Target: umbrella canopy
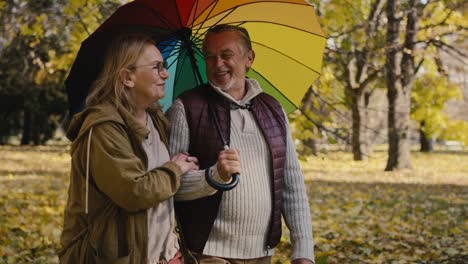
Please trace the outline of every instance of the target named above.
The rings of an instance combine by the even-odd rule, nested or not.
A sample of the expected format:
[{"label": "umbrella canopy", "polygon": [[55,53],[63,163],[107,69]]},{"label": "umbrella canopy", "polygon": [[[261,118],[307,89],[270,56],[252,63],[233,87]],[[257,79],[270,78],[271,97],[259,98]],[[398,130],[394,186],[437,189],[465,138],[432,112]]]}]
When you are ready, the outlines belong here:
[{"label": "umbrella canopy", "polygon": [[109,41],[112,37],[125,32],[139,32],[151,35],[156,41],[164,59],[168,62],[170,77],[166,82],[165,98],[161,100],[164,110],[168,108],[174,99],[184,91],[206,82],[205,66],[201,49],[203,38],[209,28],[221,23],[240,25],[248,30],[256,55],[254,63],[247,75],[259,81],[264,91],[275,97],[282,105],[288,113],[296,109],[309,86],[320,75],[323,51],[326,43],[326,39],[316,18],[313,7],[303,0],[272,0],[268,1],[238,0],[136,0],[122,6],[103,23],[94,33],[83,42],[65,84],[66,84],[71,115],[82,110],[89,87],[96,78],[102,66],[102,57]]}]

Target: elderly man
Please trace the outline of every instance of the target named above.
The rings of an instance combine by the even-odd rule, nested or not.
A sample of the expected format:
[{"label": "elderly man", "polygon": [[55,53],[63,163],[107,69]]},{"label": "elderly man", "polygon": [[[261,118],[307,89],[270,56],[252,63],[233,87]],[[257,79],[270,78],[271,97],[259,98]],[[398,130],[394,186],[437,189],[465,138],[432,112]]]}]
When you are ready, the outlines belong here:
[{"label": "elderly man", "polygon": [[[310,211],[302,173],[297,158],[285,112],[278,102],[272,97],[263,92],[258,82],[245,77],[255,58],[248,32],[242,27],[223,24],[212,28],[208,31],[203,45],[208,83],[184,93],[176,100],[166,114],[172,125],[170,141],[170,153],[187,152],[199,158],[200,168],[211,170],[215,180],[221,182],[230,181],[225,172],[231,159],[235,167],[240,157],[240,166],[242,170],[238,186],[229,192],[217,191],[209,186],[202,173],[192,173],[182,178],[182,186],[176,197],[176,211],[181,222],[183,235],[188,246],[200,263],[271,263],[271,257],[281,237],[281,216],[282,214],[290,231],[293,248],[292,263],[313,263],[314,259]],[[232,152],[223,151],[222,145],[209,110],[209,105],[214,111],[223,135],[228,141]],[[198,196],[187,195],[198,189]]]}]

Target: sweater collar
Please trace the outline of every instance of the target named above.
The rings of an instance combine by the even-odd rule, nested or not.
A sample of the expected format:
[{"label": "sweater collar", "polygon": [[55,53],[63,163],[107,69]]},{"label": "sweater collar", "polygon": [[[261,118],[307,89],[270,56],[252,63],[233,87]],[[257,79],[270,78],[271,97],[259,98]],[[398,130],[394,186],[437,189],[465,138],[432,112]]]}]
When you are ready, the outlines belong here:
[{"label": "sweater collar", "polygon": [[244,106],[249,103],[255,97],[259,94],[263,92],[259,84],[256,80],[247,78],[245,81],[245,85],[246,93],[244,97],[239,101],[234,98],[228,93],[224,91],[220,88],[214,85],[210,82],[210,86],[219,94],[221,95],[229,101],[239,106]]}]

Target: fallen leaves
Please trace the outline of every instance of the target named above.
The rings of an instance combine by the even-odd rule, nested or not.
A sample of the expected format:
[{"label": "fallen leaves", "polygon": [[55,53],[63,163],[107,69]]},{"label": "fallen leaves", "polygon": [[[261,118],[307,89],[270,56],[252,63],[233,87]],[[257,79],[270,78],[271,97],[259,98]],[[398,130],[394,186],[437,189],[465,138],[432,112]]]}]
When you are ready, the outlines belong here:
[{"label": "fallen leaves", "polygon": [[0,211],[0,251],[0,262],[5,263],[58,263],[56,253],[58,248],[63,219],[63,209],[66,199],[68,179],[69,158],[65,147],[53,148],[26,148],[0,147],[0,158],[2,162],[0,166]]},{"label": "fallen leaves", "polygon": [[[382,171],[371,173],[373,167],[378,165],[369,161],[365,164],[360,164],[348,167],[348,163],[356,163],[351,161],[348,153],[334,153],[330,157],[326,156],[322,159],[309,158],[310,164],[304,164],[309,172],[306,182],[312,217],[312,224],[314,233],[316,260],[317,264],[324,263],[468,263],[468,223],[467,219],[468,199],[468,172],[463,164],[468,164],[468,155],[434,153],[447,168],[437,168],[438,176],[434,177],[434,169],[438,164],[431,163],[435,159],[430,155],[415,155],[414,163],[425,164],[410,180],[404,178],[405,173],[397,172],[387,173]],[[287,263],[290,252],[285,245],[281,245],[281,251],[277,251],[276,263]],[[426,184],[421,184],[426,173],[431,175]],[[465,177],[463,181],[449,185],[461,176]],[[318,176],[313,174],[314,167],[319,168]]]},{"label": "fallen leaves", "polygon": [[[306,178],[314,232],[316,263],[468,263],[468,223],[467,219],[468,199],[468,171],[460,164],[468,164],[468,155],[450,155],[434,154],[447,169],[436,168],[432,154],[415,155],[413,161],[420,169],[408,180],[403,177],[411,172],[389,173],[377,169],[379,160],[374,164],[372,159],[365,164],[354,164],[346,153],[334,153],[319,159],[310,158],[308,164],[303,164],[307,173]],[[0,263],[58,263],[57,254],[63,218],[63,208],[67,199],[69,159],[66,147],[52,147],[26,148],[0,146],[0,220]],[[275,252],[274,263],[288,263],[291,252],[287,229]],[[422,184],[425,175],[429,175],[427,184]],[[314,168],[320,168],[321,172],[315,173]],[[459,184],[449,184],[455,181]]]}]

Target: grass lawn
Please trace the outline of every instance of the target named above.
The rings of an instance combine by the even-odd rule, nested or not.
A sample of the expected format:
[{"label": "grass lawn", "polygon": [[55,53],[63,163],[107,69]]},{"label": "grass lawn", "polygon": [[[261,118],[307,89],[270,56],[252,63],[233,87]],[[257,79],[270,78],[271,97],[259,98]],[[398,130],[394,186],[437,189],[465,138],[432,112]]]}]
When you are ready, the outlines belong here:
[{"label": "grass lawn", "polygon": [[[386,152],[375,152],[369,160],[364,162],[353,162],[351,153],[331,152],[326,155],[311,157],[302,162],[310,203],[314,233],[316,263],[468,263],[468,164],[468,153],[437,152],[428,154],[413,152],[412,157],[413,171],[385,172]],[[68,148],[59,146],[35,147],[22,147],[0,146],[0,207],[0,263],[57,263],[56,253],[62,225],[63,208],[67,198],[69,162]],[[277,263],[289,263],[288,256],[292,253],[286,228],[273,260]]]}]

